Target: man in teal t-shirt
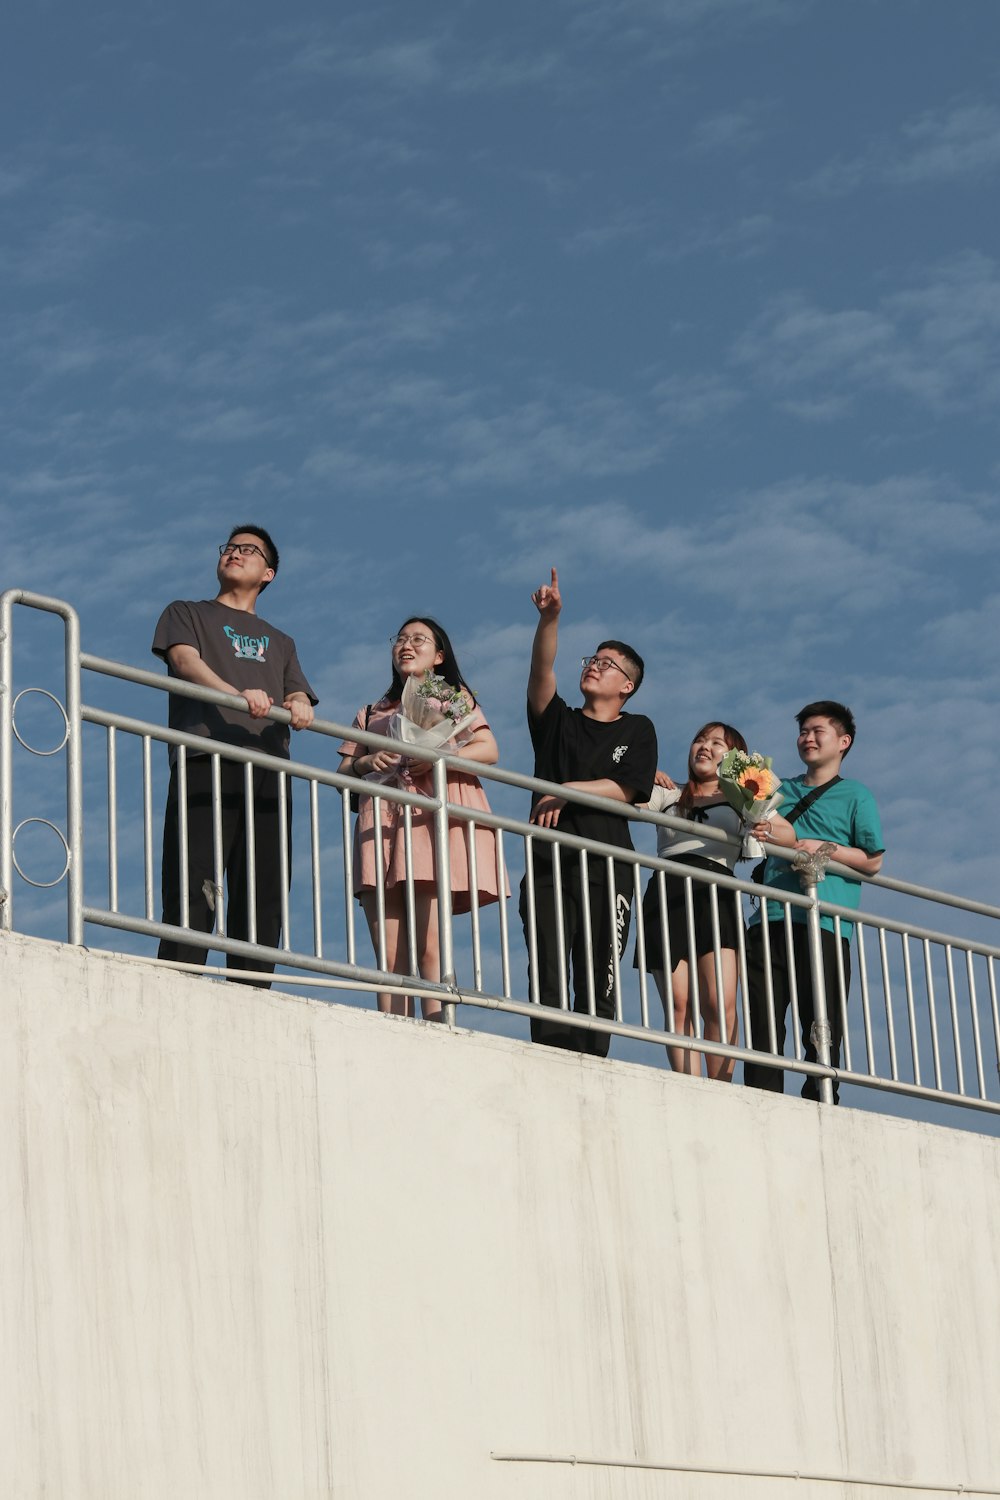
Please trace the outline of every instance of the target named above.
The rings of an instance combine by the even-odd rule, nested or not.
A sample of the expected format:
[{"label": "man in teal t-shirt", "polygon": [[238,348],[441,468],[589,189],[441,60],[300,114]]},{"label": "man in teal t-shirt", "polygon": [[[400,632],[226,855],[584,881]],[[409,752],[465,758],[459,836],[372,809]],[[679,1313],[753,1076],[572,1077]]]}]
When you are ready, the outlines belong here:
[{"label": "man in teal t-shirt", "polygon": [[[840,777],[841,764],[855,740],[856,724],[847,706],[828,699],[808,704],[798,715],[798,753],[806,768],[804,775],[782,781],[782,817],[776,814],[758,830],[772,842],[814,853],[824,844],[835,846],[830,858],[867,876],[880,871],[884,849],[878,811],[872,792],[860,782]],[[783,903],[764,900],[774,1007],[775,1052],[783,1053],[793,974],[806,1061],[819,1059],[811,1037],[814,1013],[806,908],[792,906],[792,954],[785,941]],[[821,913],[821,938],[833,1067],[839,1067],[846,1000],[850,985],[850,942],[854,924],[842,919],[838,944],[832,915]],[[759,912],[751,918],[747,946],[747,960],[752,1046],[758,1050],[771,1051],[763,925]],[[860,904],[861,882],[831,872],[816,886],[819,900],[855,910]],[[764,866],[763,886],[802,893],[798,875],[786,861],[770,857]],[[784,1070],[748,1062],[744,1075],[747,1086],[781,1092],[784,1087]],[[820,1094],[816,1078],[806,1077],[801,1096],[817,1100]],[[835,1081],[834,1100],[839,1100]]]}]

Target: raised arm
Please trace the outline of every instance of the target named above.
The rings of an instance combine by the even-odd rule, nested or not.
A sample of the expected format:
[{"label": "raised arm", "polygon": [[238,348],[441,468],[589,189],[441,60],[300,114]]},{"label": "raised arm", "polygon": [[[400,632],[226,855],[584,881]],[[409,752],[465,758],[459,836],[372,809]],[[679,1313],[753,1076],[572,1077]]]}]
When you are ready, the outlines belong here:
[{"label": "raised arm", "polygon": [[562,606],[557,570],[552,567],[550,584],[541,586],[531,596],[539,616],[533,643],[528,683],[528,704],[533,715],[540,716],[548,706],[558,689],[554,667],[558,646],[558,619]]}]

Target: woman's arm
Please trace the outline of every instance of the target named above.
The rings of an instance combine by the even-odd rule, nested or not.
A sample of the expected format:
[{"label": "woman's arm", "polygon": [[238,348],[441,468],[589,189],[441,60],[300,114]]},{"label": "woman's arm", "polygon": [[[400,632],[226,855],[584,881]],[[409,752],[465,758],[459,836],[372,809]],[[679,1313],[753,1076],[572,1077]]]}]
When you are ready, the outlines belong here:
[{"label": "woman's arm", "polygon": [[472,731],[470,738],[458,746],[454,753],[464,758],[488,765],[496,764],[499,758],[499,752],[497,742],[491,730],[485,725]]},{"label": "woman's arm", "polygon": [[356,776],[362,779],[373,773],[383,773],[396,767],[401,759],[401,755],[383,750],[371,751],[363,751],[353,756],[349,755],[343,756],[338,767],[339,774]]}]

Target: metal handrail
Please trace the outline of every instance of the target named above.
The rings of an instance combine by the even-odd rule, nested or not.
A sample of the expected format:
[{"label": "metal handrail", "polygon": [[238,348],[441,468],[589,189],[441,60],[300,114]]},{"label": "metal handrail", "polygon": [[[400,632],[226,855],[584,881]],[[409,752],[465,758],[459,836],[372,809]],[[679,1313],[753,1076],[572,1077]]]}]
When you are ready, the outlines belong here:
[{"label": "metal handrail", "polygon": [[[565,964],[563,1001],[544,1015],[556,1024],[784,1070],[817,1078],[829,1098],[833,1081],[1000,1113],[1000,1019],[994,961],[1000,958],[1000,938],[952,934],[914,921],[818,900],[815,892],[762,888],[725,870],[707,871],[639,850],[623,849],[532,824],[526,818],[449,803],[447,776],[453,770],[526,793],[548,794],[640,823],[690,832],[687,820],[616,802],[437,749],[420,752],[432,766],[431,791],[373,783],[321,765],[218,742],[81,701],[82,671],[231,709],[246,709],[244,698],[80,651],[77,613],[61,600],[10,589],[0,599],[0,928],[13,928],[13,669],[11,616],[14,603],[59,615],[64,624],[66,714],[67,937],[80,945],[86,926],[103,926],[144,939],[191,940],[191,928],[155,921],[153,888],[154,802],[151,746],[155,741],[192,754],[277,772],[283,788],[299,782],[308,789],[313,951],[290,944],[288,899],[283,898],[280,948],[228,936],[223,926],[197,942],[233,960],[257,958],[298,970],[312,985],[403,993],[532,1020],[540,1014],[536,992],[526,1000],[515,994],[506,902],[495,904],[495,927],[488,930],[477,898],[471,898],[472,985],[457,977],[449,868],[451,841],[461,829],[474,867],[479,833],[492,835],[499,885],[509,865],[504,840],[523,848],[552,847],[556,871],[567,857],[591,867],[628,868],[634,898],[644,878],[681,877],[689,891],[707,887],[727,902],[766,898],[786,913],[770,942],[788,942],[793,911],[805,917],[814,959],[817,1028],[825,1024],[825,978],[818,961],[820,921],[840,932],[842,923],[854,927],[862,1010],[848,1011],[843,972],[832,1000],[858,1033],[845,1026],[845,1066],[835,1072],[820,1042],[818,1063],[807,1062],[800,1051],[794,993],[791,1006],[795,1056],[776,1056],[759,1037],[752,1048],[707,1039],[695,984],[695,1035],[662,1030],[650,1017],[646,971],[639,965],[639,1026],[627,1020],[624,972],[614,958],[615,1012],[610,1018],[596,1014],[592,983],[587,1012],[570,1010]],[[393,808],[408,837],[411,819],[428,818],[433,829],[442,979],[421,979],[411,949],[410,974],[391,973],[378,953],[373,965],[359,961],[355,950],[349,800],[357,792]],[[107,740],[108,902],[84,901],[83,754],[82,725],[102,731]],[[119,879],[117,807],[121,745],[142,746],[144,915],[130,909],[129,878]],[[319,792],[337,805],[344,911],[342,936],[332,947],[322,936],[325,898]],[[884,875],[865,876],[832,860],[828,869],[861,884],[989,920],[1000,916],[1000,907]],[[398,752],[398,741],[356,727],[316,718],[304,733],[335,739]],[[741,926],[737,957],[746,1031],[746,941]],[[710,827],[699,827],[699,838],[733,849],[740,841]],[[528,953],[533,968],[534,891],[528,864]],[[795,851],[764,843],[765,853],[789,862]],[[933,1062],[933,1085],[922,1080],[921,1055]],[[500,966],[501,991],[488,982],[487,967]],[[644,954],[643,914],[636,912],[637,943]],[[267,717],[288,724],[289,713],[276,705]],[[868,1072],[851,1064],[857,1050],[864,1052]],[[923,958],[923,974],[912,964],[911,943]],[[865,947],[876,940],[879,960],[871,964]],[[411,902],[411,856],[407,842],[407,896]],[[905,996],[905,1017],[893,1012]]]}]

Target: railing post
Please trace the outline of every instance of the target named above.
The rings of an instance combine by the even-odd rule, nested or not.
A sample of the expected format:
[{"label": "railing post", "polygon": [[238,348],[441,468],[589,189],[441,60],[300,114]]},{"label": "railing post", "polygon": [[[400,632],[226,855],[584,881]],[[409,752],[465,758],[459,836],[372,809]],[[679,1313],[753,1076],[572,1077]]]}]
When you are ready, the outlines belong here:
[{"label": "railing post", "polygon": [[11,931],[13,922],[13,836],[12,757],[14,732],[13,707],[12,607],[15,603],[59,615],[64,621],[65,658],[66,776],[68,874],[67,879],[67,934],[69,943],[83,946],[82,746],[81,741],[81,665],[79,617],[74,609],[62,601],[14,588],[0,595],[0,785],[0,926]]},{"label": "railing post", "polygon": [[[436,759],[433,765],[433,785],[437,806],[435,810],[435,843],[437,882],[440,966],[442,983],[455,986],[452,916],[450,853],[450,836],[448,810],[447,768],[442,760]],[[443,1010],[446,1024],[453,1028],[455,1024],[455,1006],[453,1001],[444,1002]]]},{"label": "railing post", "polygon": [[81,947],[84,941],[83,894],[84,861],[83,856],[82,731],[81,706],[80,622],[75,610],[68,608],[65,614],[65,681],[67,729],[66,761],[67,811],[67,840],[69,855],[67,890],[67,922],[69,943]]},{"label": "railing post", "polygon": [[0,930],[11,931],[13,927],[13,806],[12,795],[13,701],[12,642],[11,638],[12,606],[17,591],[7,591],[0,598]]},{"label": "railing post", "polygon": [[[822,929],[817,894],[817,886],[823,875],[827,861],[820,853],[796,864],[803,892],[811,899],[807,912],[807,924],[813,999],[813,1021],[810,1030],[810,1040],[815,1048],[818,1062],[827,1068],[831,1067],[831,1029],[829,1023],[821,935]],[[829,1075],[819,1078],[820,1102],[830,1105],[834,1105],[833,1083]]]}]

